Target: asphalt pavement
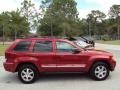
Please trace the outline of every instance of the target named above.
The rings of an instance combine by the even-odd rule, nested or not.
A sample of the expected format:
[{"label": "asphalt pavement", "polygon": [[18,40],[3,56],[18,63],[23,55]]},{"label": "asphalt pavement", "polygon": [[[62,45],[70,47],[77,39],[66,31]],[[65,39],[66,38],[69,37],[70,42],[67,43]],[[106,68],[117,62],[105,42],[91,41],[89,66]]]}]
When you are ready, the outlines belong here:
[{"label": "asphalt pavement", "polygon": [[[3,65],[4,57],[0,57],[0,90],[120,90],[120,51],[119,49],[115,50],[115,49],[107,48],[107,49],[103,46],[101,46],[105,48],[101,48],[104,49],[105,49],[110,52],[113,53],[117,62],[117,65],[115,71],[111,72],[109,78],[107,80],[101,81],[95,81],[91,79],[86,75],[80,74],[57,74],[41,75],[40,77],[35,83],[31,84],[25,84],[21,83],[17,77],[17,73],[13,73],[7,72],[4,70]],[[111,47],[110,45],[109,47]],[[115,46],[113,47],[115,48]],[[98,46],[99,48],[99,45]]]}]

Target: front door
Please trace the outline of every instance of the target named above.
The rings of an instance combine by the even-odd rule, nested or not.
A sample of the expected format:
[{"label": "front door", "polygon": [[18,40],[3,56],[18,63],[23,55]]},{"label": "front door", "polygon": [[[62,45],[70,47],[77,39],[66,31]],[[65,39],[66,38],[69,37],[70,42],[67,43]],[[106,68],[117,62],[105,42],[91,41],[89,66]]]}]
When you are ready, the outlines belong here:
[{"label": "front door", "polygon": [[76,47],[69,43],[64,41],[57,41],[56,44],[56,53],[57,67],[58,71],[67,72],[65,71],[71,72],[76,71],[76,72],[84,70],[85,66],[86,66],[84,58],[85,57],[83,53],[82,55],[82,52],[76,53],[74,53],[74,51],[76,48]]}]

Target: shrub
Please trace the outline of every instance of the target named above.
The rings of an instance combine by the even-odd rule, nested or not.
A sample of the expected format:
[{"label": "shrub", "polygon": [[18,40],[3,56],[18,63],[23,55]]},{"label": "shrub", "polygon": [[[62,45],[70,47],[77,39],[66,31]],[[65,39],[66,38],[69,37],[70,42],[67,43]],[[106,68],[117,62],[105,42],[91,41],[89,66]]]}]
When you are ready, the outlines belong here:
[{"label": "shrub", "polygon": [[107,35],[104,35],[100,38],[105,41],[109,41],[110,39],[111,38]]}]

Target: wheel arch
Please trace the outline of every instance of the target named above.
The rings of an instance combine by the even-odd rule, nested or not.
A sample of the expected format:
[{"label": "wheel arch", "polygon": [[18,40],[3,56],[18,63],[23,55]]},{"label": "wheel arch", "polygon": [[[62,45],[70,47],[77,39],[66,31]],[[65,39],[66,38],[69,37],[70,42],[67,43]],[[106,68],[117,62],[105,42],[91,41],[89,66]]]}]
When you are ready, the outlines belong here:
[{"label": "wheel arch", "polygon": [[17,72],[21,66],[26,65],[31,65],[35,67],[38,72],[39,72],[38,66],[34,63],[30,62],[22,62],[18,64],[15,70],[15,72]]},{"label": "wheel arch", "polygon": [[91,69],[95,63],[102,62],[108,65],[109,70],[111,70],[111,67],[109,62],[105,59],[96,59],[98,60],[93,60],[93,61],[89,67],[88,71],[90,72]]}]

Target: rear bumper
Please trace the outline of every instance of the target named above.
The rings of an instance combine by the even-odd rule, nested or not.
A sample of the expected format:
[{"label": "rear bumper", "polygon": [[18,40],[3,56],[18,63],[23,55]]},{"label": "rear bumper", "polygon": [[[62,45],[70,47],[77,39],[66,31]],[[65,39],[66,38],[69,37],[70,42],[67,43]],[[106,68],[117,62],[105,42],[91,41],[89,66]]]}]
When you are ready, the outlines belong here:
[{"label": "rear bumper", "polygon": [[4,62],[3,65],[4,65],[4,69],[9,72],[15,72],[15,64],[13,63]]}]

